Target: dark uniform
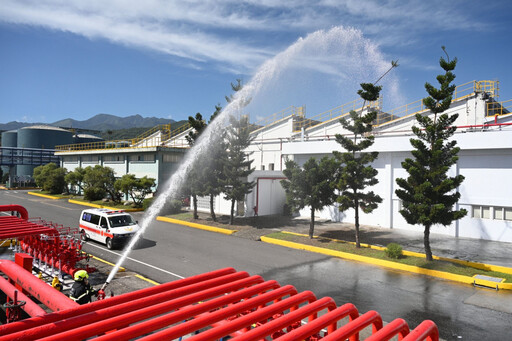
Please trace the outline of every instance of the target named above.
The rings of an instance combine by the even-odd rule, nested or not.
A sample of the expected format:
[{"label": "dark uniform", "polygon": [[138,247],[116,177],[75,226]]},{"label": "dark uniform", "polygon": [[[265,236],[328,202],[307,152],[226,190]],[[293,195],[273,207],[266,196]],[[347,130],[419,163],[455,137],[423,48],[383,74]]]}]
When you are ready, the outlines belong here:
[{"label": "dark uniform", "polygon": [[94,289],[93,291],[88,283],[87,284],[83,281],[75,281],[70,291],[69,297],[77,303],[80,304],[84,304],[89,303],[93,300],[91,300],[91,296],[94,295]]},{"label": "dark uniform", "polygon": [[70,291],[69,297],[74,301],[79,304],[83,304],[90,303],[92,295],[96,295],[96,291],[92,289],[88,282],[88,275],[87,271],[83,270],[79,270],[74,274],[74,278],[75,282],[72,287]]}]

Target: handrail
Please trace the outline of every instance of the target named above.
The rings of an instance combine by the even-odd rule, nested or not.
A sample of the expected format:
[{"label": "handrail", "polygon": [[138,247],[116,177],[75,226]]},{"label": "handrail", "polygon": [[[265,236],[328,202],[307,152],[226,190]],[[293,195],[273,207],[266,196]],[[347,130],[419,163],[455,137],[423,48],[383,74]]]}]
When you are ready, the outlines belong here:
[{"label": "handrail", "polygon": [[[459,101],[468,97],[477,92],[484,92],[488,94],[492,97],[498,97],[499,82],[486,80],[480,81],[476,81],[474,80],[457,86],[454,92],[452,102]],[[378,126],[398,120],[424,112],[428,110],[423,103],[423,98],[417,101],[398,107],[386,113],[389,114],[388,119],[384,119],[382,122],[378,122],[374,126]]]},{"label": "handrail", "polygon": [[[352,110],[357,112],[363,110],[364,100],[360,98],[341,105],[332,109],[319,114],[312,117],[308,118],[303,117],[303,119],[297,122],[294,128],[294,132],[300,131],[302,128],[306,129],[335,119],[339,119],[343,117],[348,115]],[[382,104],[382,97],[377,100],[366,105],[367,108],[375,108],[379,109]]]},{"label": "handrail", "polygon": [[492,116],[508,114],[512,112],[512,99],[510,100],[500,102],[492,101],[487,103],[487,107],[486,114],[487,117]]},{"label": "handrail", "polygon": [[286,117],[294,115],[299,117],[303,117],[305,114],[305,108],[304,106],[298,107],[294,106],[290,106],[280,111],[263,118],[255,122],[254,125],[259,126],[266,126],[278,121]]}]

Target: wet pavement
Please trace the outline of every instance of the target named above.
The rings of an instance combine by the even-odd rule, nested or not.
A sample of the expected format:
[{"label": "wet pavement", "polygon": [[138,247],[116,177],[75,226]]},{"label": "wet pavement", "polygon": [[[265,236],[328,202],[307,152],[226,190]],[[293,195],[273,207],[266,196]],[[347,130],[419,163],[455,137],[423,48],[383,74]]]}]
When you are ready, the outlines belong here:
[{"label": "wet pavement", "polygon": [[[430,243],[433,255],[437,256],[502,266],[512,267],[512,243],[491,241],[479,239],[455,237],[446,235],[430,233]],[[392,229],[369,226],[360,226],[360,242],[378,246],[385,246],[392,242],[400,244],[404,250],[424,253],[423,228],[419,226],[417,231]],[[355,235],[353,224],[347,223],[338,223],[327,221],[320,221],[315,223],[315,236],[318,236],[355,242]],[[233,236],[257,240],[262,236],[277,231],[285,231],[308,234],[309,230],[309,219],[300,217],[295,219],[292,226],[286,226],[271,229],[243,228]]]}]

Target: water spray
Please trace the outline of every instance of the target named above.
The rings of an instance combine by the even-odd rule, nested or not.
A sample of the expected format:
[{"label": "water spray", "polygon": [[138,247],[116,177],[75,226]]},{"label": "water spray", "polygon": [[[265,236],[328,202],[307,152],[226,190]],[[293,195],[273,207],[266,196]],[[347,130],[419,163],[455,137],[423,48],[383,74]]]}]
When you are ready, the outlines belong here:
[{"label": "water spray", "polygon": [[[102,288],[102,291],[111,281],[147,227],[154,221],[166,202],[174,197],[186,179],[187,171],[193,167],[197,159],[206,152],[215,134],[226,126],[230,116],[236,115],[242,112],[247,100],[257,95],[275,77],[281,73],[282,69],[294,64],[297,57],[303,55],[306,51],[316,54],[318,49],[331,44],[343,51],[350,51],[351,55],[355,54],[354,60],[356,64],[355,76],[360,76],[361,70],[376,70],[381,69],[387,64],[380,56],[374,45],[362,37],[361,32],[353,29],[346,29],[342,27],[335,27],[328,31],[318,31],[298,40],[285,50],[261,65],[252,78],[241,90],[235,93],[232,100],[206,128],[201,134],[189,152],[185,156],[178,168],[165,185],[161,193],[147,210],[140,225],[140,229],[127,246],[111,272]],[[310,67],[325,73],[325,68],[314,63]],[[360,61],[369,60],[367,66]],[[341,70],[343,75],[347,77],[346,70]],[[355,80],[354,84],[359,83]]]}]

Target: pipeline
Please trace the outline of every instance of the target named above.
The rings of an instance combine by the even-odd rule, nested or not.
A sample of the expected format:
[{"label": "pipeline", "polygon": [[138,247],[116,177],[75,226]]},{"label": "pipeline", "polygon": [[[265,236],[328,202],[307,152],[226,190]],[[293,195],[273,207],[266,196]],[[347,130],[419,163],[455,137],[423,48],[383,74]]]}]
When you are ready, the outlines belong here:
[{"label": "pipeline", "polygon": [[0,260],[0,271],[6,275],[30,294],[33,296],[46,306],[53,311],[57,311],[69,309],[78,306],[78,304],[72,301],[66,296],[40,280],[31,273],[15,263],[8,260]]},{"label": "pipeline", "polygon": [[20,213],[21,217],[23,220],[27,220],[29,219],[28,212],[23,206],[17,205],[0,205],[0,211],[4,212],[7,211],[16,211]]},{"label": "pipeline", "polygon": [[[46,314],[46,312],[27,296],[21,292],[18,291],[17,296],[18,299],[26,302],[22,308],[28,315],[32,317],[37,316],[42,316]],[[17,290],[9,281],[0,276],[0,290],[6,294],[10,299],[14,300],[15,293]]]}]

